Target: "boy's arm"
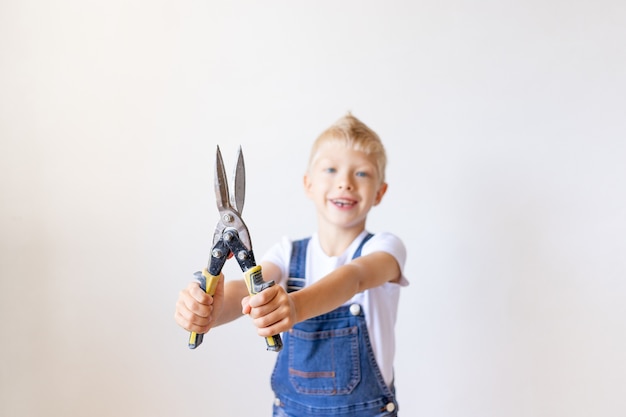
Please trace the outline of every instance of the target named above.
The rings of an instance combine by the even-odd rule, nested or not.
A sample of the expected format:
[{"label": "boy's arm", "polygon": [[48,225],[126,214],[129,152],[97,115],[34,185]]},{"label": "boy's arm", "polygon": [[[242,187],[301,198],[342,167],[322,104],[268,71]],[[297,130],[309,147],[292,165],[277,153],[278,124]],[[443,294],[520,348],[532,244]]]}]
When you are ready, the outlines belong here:
[{"label": "boy's arm", "polygon": [[218,326],[234,320],[242,316],[241,305],[241,299],[248,295],[247,288],[243,279],[237,279],[225,283],[224,287],[224,304],[220,315],[216,317],[215,322],[212,327]]},{"label": "boy's arm", "polygon": [[368,289],[374,288],[389,282],[399,282],[401,275],[400,268],[396,260],[391,254],[379,251],[358,258],[349,263],[338,268],[314,284],[291,294],[296,312],[296,323],[330,311],[340,306],[357,294]]},{"label": "boy's arm", "polygon": [[251,298],[243,298],[243,310],[253,318],[259,335],[266,336],[279,333],[287,330],[297,323],[330,311],[340,306],[357,294],[368,289],[382,285],[387,282],[399,282],[401,275],[400,267],[394,256],[386,252],[379,251],[358,258],[338,268],[317,282],[298,291],[287,294],[281,286],[271,287]]}]

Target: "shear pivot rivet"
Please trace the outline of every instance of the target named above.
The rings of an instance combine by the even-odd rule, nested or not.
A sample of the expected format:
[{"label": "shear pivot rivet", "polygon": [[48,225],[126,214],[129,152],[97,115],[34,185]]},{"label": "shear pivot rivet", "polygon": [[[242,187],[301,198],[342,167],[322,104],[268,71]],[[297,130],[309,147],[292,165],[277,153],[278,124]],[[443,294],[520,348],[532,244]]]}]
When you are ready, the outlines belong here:
[{"label": "shear pivot rivet", "polygon": [[243,251],[238,252],[237,256],[239,260],[244,260],[248,258],[248,253],[246,251],[242,250]]},{"label": "shear pivot rivet", "polygon": [[228,223],[232,223],[233,221],[234,220],[232,215],[230,214],[225,214],[223,217],[224,222]]},{"label": "shear pivot rivet", "polygon": [[222,258],[224,256],[223,252],[219,249],[214,249],[212,252],[212,256],[216,258]]}]

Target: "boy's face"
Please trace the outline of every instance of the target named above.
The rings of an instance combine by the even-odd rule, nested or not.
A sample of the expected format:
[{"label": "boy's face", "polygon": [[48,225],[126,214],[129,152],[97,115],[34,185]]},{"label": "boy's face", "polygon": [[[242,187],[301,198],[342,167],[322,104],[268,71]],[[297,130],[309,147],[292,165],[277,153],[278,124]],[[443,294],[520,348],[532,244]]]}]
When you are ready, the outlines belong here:
[{"label": "boy's face", "polygon": [[316,206],[319,221],[342,228],[364,227],[367,214],[371,208],[380,202],[387,189],[387,184],[381,182],[376,163],[374,159],[363,152],[354,150],[340,143],[330,143],[322,144],[313,162],[304,178],[304,184],[307,195]]}]

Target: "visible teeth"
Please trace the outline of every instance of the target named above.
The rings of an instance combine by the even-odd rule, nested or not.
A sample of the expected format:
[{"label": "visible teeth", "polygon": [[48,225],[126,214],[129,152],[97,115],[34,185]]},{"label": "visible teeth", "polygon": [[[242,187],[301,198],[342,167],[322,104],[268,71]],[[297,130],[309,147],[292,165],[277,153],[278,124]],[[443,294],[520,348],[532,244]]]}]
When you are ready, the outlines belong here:
[{"label": "visible teeth", "polygon": [[333,200],[333,203],[341,207],[346,206],[350,206],[354,204],[353,202],[345,200]]}]

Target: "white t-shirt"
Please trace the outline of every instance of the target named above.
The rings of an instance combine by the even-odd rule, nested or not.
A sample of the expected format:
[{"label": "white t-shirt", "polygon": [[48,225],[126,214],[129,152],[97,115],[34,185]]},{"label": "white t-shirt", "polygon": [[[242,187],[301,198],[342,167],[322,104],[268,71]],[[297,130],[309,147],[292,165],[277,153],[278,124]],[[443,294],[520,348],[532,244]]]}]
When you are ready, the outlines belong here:
[{"label": "white t-shirt", "polygon": [[[343,305],[358,303],[363,309],[370,339],[375,357],[385,382],[390,386],[393,380],[393,365],[395,353],[395,327],[400,288],[409,284],[403,272],[406,259],[406,248],[400,239],[391,233],[376,233],[362,248],[361,256],[380,251],[391,254],[397,261],[401,271],[401,280],[397,283],[388,282],[378,287],[367,290],[356,295]],[[305,286],[310,285],[328,274],[337,268],[350,262],[359,245],[368,232],[364,230],[350,245],[342,255],[334,257],[327,256],[321,248],[317,234],[313,234],[307,248],[305,276]],[[281,241],[272,247],[263,258],[263,262],[269,262],[279,267],[282,273],[281,285],[285,287],[288,279],[289,267],[292,245],[292,241],[285,236]]]}]

